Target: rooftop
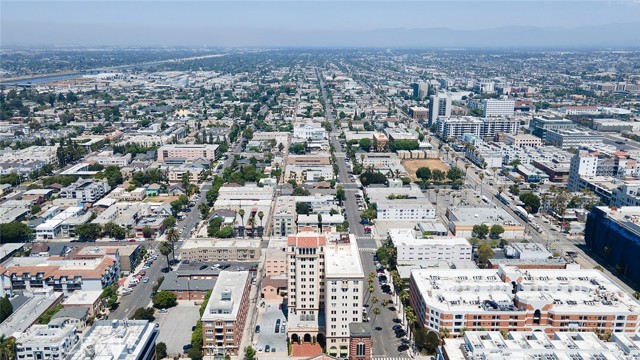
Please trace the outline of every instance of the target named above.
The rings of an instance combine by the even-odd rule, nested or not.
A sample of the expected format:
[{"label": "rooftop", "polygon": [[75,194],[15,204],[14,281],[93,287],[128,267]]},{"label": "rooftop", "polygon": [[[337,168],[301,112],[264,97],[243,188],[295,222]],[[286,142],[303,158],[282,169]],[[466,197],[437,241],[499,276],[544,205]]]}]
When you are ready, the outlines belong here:
[{"label": "rooftop", "polygon": [[474,225],[483,223],[488,224],[499,224],[509,226],[518,226],[522,227],[519,222],[503,209],[495,206],[463,206],[461,207],[453,207],[448,209],[448,219],[459,225]]},{"label": "rooftop", "polygon": [[244,290],[249,277],[249,271],[243,271],[233,272],[227,271],[221,271],[214,287],[202,318],[204,320],[215,320],[219,319],[226,320],[236,320]]},{"label": "rooftop", "polygon": [[364,273],[355,237],[352,233],[344,236],[336,241],[331,242],[326,246],[325,253],[325,274],[326,278],[364,277]]},{"label": "rooftop", "polygon": [[[564,313],[625,313],[640,311],[640,303],[627,294],[600,271],[583,269],[533,269],[521,270],[517,268],[503,265],[498,269],[437,269],[413,270],[411,274],[421,294],[428,306],[449,310],[474,312],[485,311],[514,311],[521,310],[513,304],[529,304],[538,310],[546,306],[550,310],[560,311]],[[512,282],[517,284],[517,293],[513,295],[514,286]]]},{"label": "rooftop", "polygon": [[144,320],[99,320],[89,329],[83,340],[74,347],[68,360],[83,360],[90,358],[97,360],[107,360],[111,359],[126,360],[133,360],[142,358],[142,352],[148,350],[146,345],[150,342],[154,342],[158,332],[155,328],[154,324]]}]

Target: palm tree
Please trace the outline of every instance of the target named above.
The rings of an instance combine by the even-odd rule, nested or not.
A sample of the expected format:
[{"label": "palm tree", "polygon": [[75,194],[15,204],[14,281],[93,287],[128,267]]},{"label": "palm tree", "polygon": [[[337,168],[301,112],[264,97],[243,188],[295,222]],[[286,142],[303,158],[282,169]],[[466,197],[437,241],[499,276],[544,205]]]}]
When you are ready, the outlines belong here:
[{"label": "palm tree", "polygon": [[13,337],[7,337],[3,333],[0,336],[0,359],[5,360],[11,360],[16,359],[16,339]]},{"label": "palm tree", "polygon": [[394,286],[396,298],[396,303],[398,302],[398,298],[397,298],[400,291],[402,290],[403,284],[402,278],[397,270],[393,270],[391,273],[391,278]]},{"label": "palm tree", "polygon": [[263,227],[263,219],[264,215],[263,211],[259,211],[257,214],[258,218],[259,218],[261,227]]},{"label": "palm tree", "polygon": [[371,299],[371,303],[374,305],[378,303],[379,300],[377,296],[374,295]]},{"label": "palm tree", "polygon": [[417,318],[415,314],[415,313],[411,307],[407,307],[405,310],[405,314],[407,322],[407,326],[409,335],[409,340],[411,340],[412,329],[414,328],[414,324],[417,322]]},{"label": "palm tree", "polygon": [[249,222],[250,227],[251,225],[251,236],[254,237],[254,233],[255,223],[255,217],[250,217]]},{"label": "palm tree", "polygon": [[382,306],[385,307],[388,305],[389,301],[387,299],[383,299],[381,303]]},{"label": "palm tree", "polygon": [[406,304],[410,297],[409,292],[405,289],[404,289],[400,292],[399,296],[400,300],[403,303],[401,304]]},{"label": "palm tree", "polygon": [[172,257],[175,262],[175,253],[174,249],[175,245],[175,242],[179,240],[180,235],[179,234],[175,229],[176,228],[170,228],[167,232],[167,240],[171,243],[171,247]]},{"label": "palm tree", "polygon": [[465,176],[467,176],[468,169],[470,166],[468,163],[464,165],[465,169]]},{"label": "palm tree", "polygon": [[167,241],[165,241],[161,243],[159,247],[159,251],[162,255],[166,256],[167,262],[167,267],[169,270],[171,269],[169,259],[169,255],[173,250],[173,246]]},{"label": "palm tree", "polygon": [[483,181],[484,177],[484,173],[482,172],[480,172],[478,176],[479,176],[480,182],[480,194],[482,197]]},{"label": "palm tree", "polygon": [[371,283],[368,287],[369,295],[370,297],[371,295],[374,291],[374,286]]},{"label": "palm tree", "polygon": [[381,312],[380,308],[379,307],[375,307],[372,309],[372,313],[375,315],[374,318],[373,322],[375,322],[375,321],[377,317]]},{"label": "palm tree", "polygon": [[244,229],[245,231],[244,224],[244,219],[245,211],[242,209],[241,208],[238,212],[238,215],[240,216],[242,227],[242,231],[243,237],[244,239]]}]

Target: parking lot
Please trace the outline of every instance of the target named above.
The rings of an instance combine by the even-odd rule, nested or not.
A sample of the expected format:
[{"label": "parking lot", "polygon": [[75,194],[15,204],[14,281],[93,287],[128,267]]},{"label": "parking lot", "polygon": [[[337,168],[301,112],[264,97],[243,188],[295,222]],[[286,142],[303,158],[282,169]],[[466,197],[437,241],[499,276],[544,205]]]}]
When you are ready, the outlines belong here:
[{"label": "parking lot", "polygon": [[268,345],[272,348],[276,347],[276,352],[287,352],[286,339],[286,327],[284,332],[275,333],[275,326],[277,318],[281,320],[281,329],[283,324],[284,326],[285,317],[282,311],[278,307],[278,305],[265,305],[266,307],[262,318],[257,321],[261,328],[259,334],[257,334],[257,348],[259,352],[264,351],[265,346]]},{"label": "parking lot", "polygon": [[156,321],[159,325],[159,333],[158,342],[164,342],[167,346],[167,353],[171,355],[183,353],[183,346],[191,343],[192,327],[196,325],[198,319],[200,318],[199,313],[199,307],[190,302],[179,302],[178,306],[168,309],[167,313],[155,313]]}]

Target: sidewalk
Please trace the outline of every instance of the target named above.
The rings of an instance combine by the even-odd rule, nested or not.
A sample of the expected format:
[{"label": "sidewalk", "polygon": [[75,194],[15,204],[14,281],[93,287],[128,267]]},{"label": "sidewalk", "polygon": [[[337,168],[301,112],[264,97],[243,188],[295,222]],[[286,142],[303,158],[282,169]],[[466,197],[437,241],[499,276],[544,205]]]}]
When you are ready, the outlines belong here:
[{"label": "sidewalk", "polygon": [[249,309],[239,348],[238,355],[230,358],[239,360],[244,358],[244,348],[251,345],[257,352],[256,342],[254,342],[255,328],[258,317],[264,313],[265,308],[260,306],[262,300],[260,297],[260,290],[263,277],[262,271],[263,272],[265,257],[261,256],[256,273],[256,284],[252,285],[249,299],[250,299]]}]

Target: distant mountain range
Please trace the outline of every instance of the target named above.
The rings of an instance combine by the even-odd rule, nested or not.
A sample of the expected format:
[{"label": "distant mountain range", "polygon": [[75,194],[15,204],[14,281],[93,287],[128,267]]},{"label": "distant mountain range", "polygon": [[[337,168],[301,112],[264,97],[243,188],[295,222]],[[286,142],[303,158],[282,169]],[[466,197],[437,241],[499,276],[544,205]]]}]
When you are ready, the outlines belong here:
[{"label": "distant mountain range", "polygon": [[594,48],[627,47],[640,47],[640,22],[632,23],[586,26],[575,28],[543,28],[524,26],[490,28],[479,30],[455,30],[444,28],[420,28],[412,29],[402,28],[355,31],[301,31],[245,30],[233,32],[226,36],[217,36],[209,39],[211,45],[226,46],[283,46],[358,47],[436,47],[440,48],[455,47],[529,47],[542,48],[551,47],[576,48],[590,47]]}]

